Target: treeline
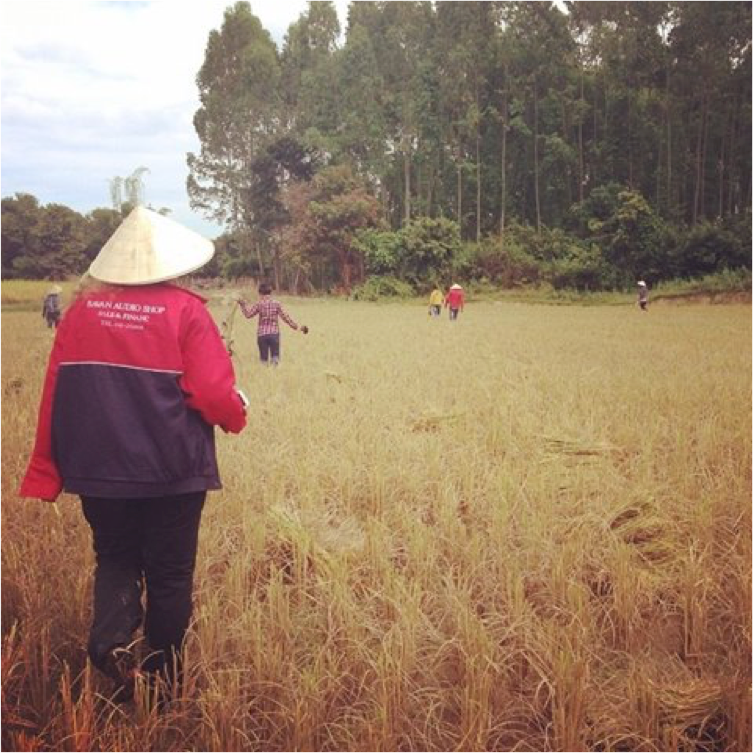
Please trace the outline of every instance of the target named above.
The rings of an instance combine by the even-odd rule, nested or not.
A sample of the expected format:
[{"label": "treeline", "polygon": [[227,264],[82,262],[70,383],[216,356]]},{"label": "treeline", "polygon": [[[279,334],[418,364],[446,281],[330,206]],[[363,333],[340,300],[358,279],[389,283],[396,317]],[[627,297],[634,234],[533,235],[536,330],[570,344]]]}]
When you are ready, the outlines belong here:
[{"label": "treeline", "polygon": [[[201,105],[193,117],[201,151],[188,154],[187,190],[193,207],[225,227],[208,274],[270,278],[277,288],[299,292],[356,288],[420,290],[456,275],[501,286],[543,282],[582,289],[623,289],[642,277],[654,283],[676,277],[689,278],[750,265],[751,219],[751,6],[749,2],[570,2],[565,13],[551,2],[352,2],[343,34],[332,2],[311,2],[278,48],[246,1],[227,7],[221,27],[209,33],[204,62],[196,77]],[[2,201],[2,276],[46,277],[80,273],[119,221],[119,213],[100,208],[84,217],[61,205],[40,206],[34,197],[22,194]]]},{"label": "treeline", "polygon": [[27,193],[19,193],[12,197],[3,198],[1,222],[2,279],[64,279],[69,276],[82,274],[121,222],[130,206],[124,205],[122,212],[104,208],[98,208],[87,214],[83,215],[64,205],[56,203],[42,205],[36,197]]},{"label": "treeline", "polygon": [[339,287],[347,289],[373,275],[389,275],[416,287],[446,272],[449,257],[456,271],[502,283],[544,277],[558,285],[617,287],[633,283],[637,275],[657,280],[749,264],[751,181],[751,5],[746,2],[571,2],[565,14],[550,2],[352,2],[343,36],[332,2],[313,2],[289,30],[279,50],[245,1],[227,8],[221,28],[211,32],[197,81],[201,104],[193,119],[202,150],[188,156],[188,190],[193,206],[229,227],[218,262],[223,272],[272,276],[280,288]]},{"label": "treeline", "polygon": [[[125,201],[119,210],[99,207],[84,215],[60,203],[41,204],[35,196],[27,193],[19,193],[2,199],[1,229],[2,279],[62,279],[83,274],[104,245],[134,206]],[[165,214],[170,213],[165,207],[155,210]]]}]

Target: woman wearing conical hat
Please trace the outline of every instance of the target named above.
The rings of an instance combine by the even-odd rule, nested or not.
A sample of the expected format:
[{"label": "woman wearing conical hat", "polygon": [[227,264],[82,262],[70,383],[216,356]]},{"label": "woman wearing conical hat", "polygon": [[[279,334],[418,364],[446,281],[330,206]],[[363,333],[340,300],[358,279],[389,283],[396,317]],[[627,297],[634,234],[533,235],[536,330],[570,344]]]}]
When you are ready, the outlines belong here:
[{"label": "woman wearing conical hat", "polygon": [[450,320],[456,320],[458,316],[458,313],[462,311],[464,307],[464,292],[462,288],[459,284],[456,283],[451,286],[444,303],[445,307],[449,309],[449,314]]},{"label": "woman wearing conical hat", "polygon": [[[206,264],[214,254],[214,244],[170,219],[139,206],[123,222],[93,261],[88,273],[99,285],[84,288],[68,309],[56,333],[42,397],[34,451],[20,490],[21,496],[54,501],[62,491],[80,496],[83,513],[92,531],[96,562],[94,581],[94,612],[88,647],[93,664],[115,680],[118,699],[130,697],[138,671],[173,681],[192,610],[192,584],[200,519],[207,492],[221,488],[215,449],[214,426],[236,434],[246,426],[245,410],[237,392],[232,364],[203,299],[172,282]],[[143,620],[146,643],[144,664],[140,668],[131,641]]]},{"label": "woman wearing conical hat", "polygon": [[645,312],[648,308],[648,290],[646,282],[642,280],[637,282],[638,294],[638,298],[637,302],[641,310]]},{"label": "woman wearing conical hat", "polygon": [[42,312],[42,318],[46,321],[48,328],[57,328],[60,320],[61,310],[60,294],[62,293],[62,288],[58,285],[54,283],[48,290],[43,301]]}]

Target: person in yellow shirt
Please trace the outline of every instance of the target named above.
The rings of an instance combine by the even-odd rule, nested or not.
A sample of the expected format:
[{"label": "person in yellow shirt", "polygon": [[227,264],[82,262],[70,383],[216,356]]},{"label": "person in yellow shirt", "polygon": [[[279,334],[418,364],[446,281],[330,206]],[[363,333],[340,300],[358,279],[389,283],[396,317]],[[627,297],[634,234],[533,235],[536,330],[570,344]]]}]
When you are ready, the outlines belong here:
[{"label": "person in yellow shirt", "polygon": [[433,317],[439,317],[441,313],[441,310],[444,299],[444,293],[436,286],[435,286],[429,298],[429,315]]}]

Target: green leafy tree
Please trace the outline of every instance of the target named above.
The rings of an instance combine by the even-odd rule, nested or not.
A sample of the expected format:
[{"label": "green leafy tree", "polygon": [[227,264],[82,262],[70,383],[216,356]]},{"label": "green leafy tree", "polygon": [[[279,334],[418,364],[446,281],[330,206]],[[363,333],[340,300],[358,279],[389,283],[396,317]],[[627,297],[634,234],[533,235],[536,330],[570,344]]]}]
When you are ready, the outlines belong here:
[{"label": "green leafy tree", "polygon": [[750,234],[743,240],[722,223],[717,221],[700,223],[690,228],[678,243],[673,272],[676,276],[687,278],[699,277],[725,269],[750,268]]},{"label": "green leafy tree", "polygon": [[248,201],[253,161],[262,153],[279,125],[280,101],[280,69],[277,50],[270,36],[253,13],[248,2],[238,2],[226,10],[221,29],[210,32],[204,62],[196,78],[201,105],[194,117],[194,126],[201,144],[200,154],[189,153],[187,159],[189,170],[187,185],[191,206],[231,228],[248,227],[257,221],[258,207]]},{"label": "green leafy tree", "polygon": [[404,225],[399,232],[400,244],[402,248],[402,254],[400,270],[402,277],[417,288],[425,287],[434,282],[447,281],[453,270],[453,264],[461,249],[460,236],[460,229],[457,223],[447,218],[419,218]]},{"label": "green leafy tree", "polygon": [[336,9],[333,2],[309,2],[309,7],[289,28],[285,38],[281,55],[281,78],[282,94],[285,105],[285,119],[289,127],[295,132],[302,134],[305,129],[307,117],[306,108],[302,106],[301,98],[305,88],[305,78],[321,67],[327,67],[335,52],[340,31],[340,26]]},{"label": "green leafy tree", "polygon": [[39,228],[42,217],[42,211],[38,199],[29,193],[16,193],[15,197],[2,198],[2,216],[1,229],[2,239],[0,247],[2,254],[2,275],[4,279],[20,276],[18,266],[26,256],[35,256],[39,248]]},{"label": "green leafy tree", "polygon": [[384,84],[377,65],[377,61],[367,30],[360,25],[356,25],[349,30],[345,46],[338,56],[340,111],[341,115],[337,130],[337,146],[340,152],[354,167],[357,173],[370,182],[376,183],[376,177],[384,172],[384,161],[386,137],[384,115],[381,100]]},{"label": "green leafy tree", "polygon": [[665,224],[641,194],[624,189],[617,194],[617,205],[612,215],[602,222],[597,220],[591,222],[590,227],[606,259],[616,270],[619,285],[630,287],[641,277],[656,281],[671,276],[669,238]]},{"label": "green leafy tree", "polygon": [[86,216],[85,243],[83,251],[84,255],[88,261],[92,261],[116,230],[123,220],[123,216],[120,211],[107,208],[96,208]]},{"label": "green leafy tree", "polygon": [[398,274],[402,255],[402,248],[401,239],[397,231],[370,228],[357,233],[354,244],[358,252],[362,254],[365,261],[365,270],[368,275],[389,276]]},{"label": "green leafy tree", "polygon": [[[284,226],[291,220],[283,199],[283,193],[290,184],[297,181],[308,181],[313,177],[317,156],[292,136],[282,136],[269,144],[262,154],[254,160],[251,167],[252,173],[246,204],[254,206],[256,221],[250,234],[255,235],[258,250],[264,245],[271,250],[276,288],[281,288],[283,255],[282,244]],[[261,274],[263,274],[263,265],[259,256]]]},{"label": "green leafy tree", "polygon": [[354,175],[349,166],[334,166],[323,169],[314,177],[296,214],[297,224],[295,236],[298,251],[308,256],[312,263],[332,261],[336,264],[340,286],[348,293],[353,285],[364,278],[364,261],[356,240],[358,233],[366,228],[378,226],[381,221],[381,208],[379,203],[369,192],[361,179]]},{"label": "green leafy tree", "polygon": [[80,275],[86,266],[85,247],[86,222],[81,215],[68,207],[58,204],[50,204],[43,207],[35,231],[36,243],[32,251],[16,258],[12,263],[19,277],[60,279],[70,275]]}]

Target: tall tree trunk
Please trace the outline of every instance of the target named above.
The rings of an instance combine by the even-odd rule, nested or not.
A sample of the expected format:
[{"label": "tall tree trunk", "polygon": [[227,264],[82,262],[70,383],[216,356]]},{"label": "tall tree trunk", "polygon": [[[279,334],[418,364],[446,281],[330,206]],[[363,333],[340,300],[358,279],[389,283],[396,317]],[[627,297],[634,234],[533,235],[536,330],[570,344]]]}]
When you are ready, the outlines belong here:
[{"label": "tall tree trunk", "polygon": [[730,118],[729,113],[725,113],[725,119],[719,151],[719,157],[717,162],[718,198],[717,218],[721,219],[724,215],[724,181],[726,170],[725,162],[727,154],[729,129],[728,126]]},{"label": "tall tree trunk", "polygon": [[536,220],[537,234],[541,229],[541,211],[540,202],[539,179],[539,161],[538,138],[538,96],[536,79],[534,78],[533,86],[534,100],[534,186],[535,198]]},{"label": "tall tree trunk", "polygon": [[692,212],[692,225],[697,224],[701,210],[702,172],[703,155],[704,149],[703,143],[705,131],[706,110],[707,106],[706,104],[707,98],[704,91],[702,102],[696,143],[695,166],[695,183]]},{"label": "tall tree trunk", "polygon": [[736,214],[734,186],[736,182],[736,175],[734,154],[736,154],[737,142],[738,121],[739,107],[738,99],[736,96],[732,104],[732,113],[730,121],[730,135],[728,147],[729,163],[727,171],[727,212],[729,215]]},{"label": "tall tree trunk", "polygon": [[428,168],[427,189],[427,197],[426,204],[427,208],[426,210],[429,217],[433,216],[434,179],[435,173],[434,164],[430,161]]},{"label": "tall tree trunk", "polygon": [[273,264],[274,282],[274,286],[275,290],[280,290],[281,284],[281,267],[279,255],[278,251],[275,249],[273,252]]},{"label": "tall tree trunk", "polygon": [[508,81],[507,68],[505,65],[505,86],[503,99],[502,128],[501,161],[501,187],[500,210],[500,241],[504,247],[504,240],[506,212],[507,174],[506,161],[508,122],[508,94],[507,87]]},{"label": "tall tree trunk", "polygon": [[404,222],[407,223],[410,221],[411,213],[411,176],[410,153],[410,147],[408,135],[404,134],[402,139],[403,143],[403,162],[404,184]]},{"label": "tall tree trunk", "polygon": [[[564,96],[560,100],[560,104],[562,124],[563,140],[568,145],[572,129],[569,115]],[[573,199],[572,183],[573,179],[572,170],[569,164],[566,167],[566,179],[567,201],[568,207],[572,205]]]},{"label": "tall tree trunk", "polygon": [[633,164],[633,152],[632,143],[633,139],[632,134],[632,99],[631,95],[630,82],[628,82],[627,103],[627,128],[628,136],[627,140],[628,154],[628,186],[632,191],[634,187]]},{"label": "tall tree trunk", "polygon": [[667,168],[666,175],[667,179],[666,196],[666,206],[667,216],[674,219],[674,207],[672,183],[672,158],[673,154],[672,135],[672,119],[670,93],[670,70],[668,61],[666,76],[665,102],[667,142]]},{"label": "tall tree trunk", "polygon": [[480,243],[481,237],[481,163],[480,144],[481,140],[480,131],[480,124],[477,123],[476,128],[476,241]]},{"label": "tall tree trunk", "polygon": [[255,243],[255,249],[257,253],[258,266],[259,270],[259,275],[260,279],[264,278],[266,274],[263,258],[262,249],[260,240],[257,239]]},{"label": "tall tree trunk", "polygon": [[584,80],[582,64],[581,62],[580,71],[580,111],[578,121],[578,199],[581,204],[584,199],[584,162],[583,139],[583,119],[585,112],[584,89]]},{"label": "tall tree trunk", "polygon": [[703,133],[701,163],[700,187],[700,216],[706,219],[706,166],[708,151],[709,112],[709,97],[707,96],[705,100],[703,123]]},{"label": "tall tree trunk", "polygon": [[461,239],[462,237],[462,224],[463,226],[462,217],[462,150],[459,141],[459,136],[458,138],[458,144],[457,157],[458,161],[457,168],[457,195],[456,199],[457,203],[457,219],[460,231]]},{"label": "tall tree trunk", "polygon": [[339,253],[340,267],[341,283],[345,292],[350,293],[352,282],[352,264],[346,253]]},{"label": "tall tree trunk", "polygon": [[609,108],[610,105],[608,83],[605,81],[604,90],[604,109],[603,116],[602,143],[605,147],[602,151],[604,158],[603,166],[605,175],[610,177],[616,174],[614,161],[612,151],[608,150],[609,142],[609,117],[610,113]]}]

